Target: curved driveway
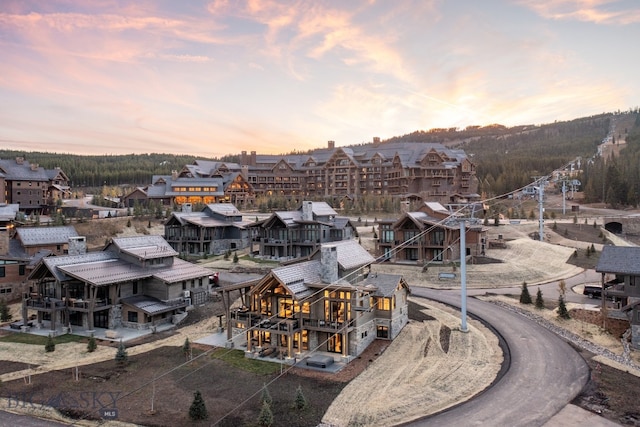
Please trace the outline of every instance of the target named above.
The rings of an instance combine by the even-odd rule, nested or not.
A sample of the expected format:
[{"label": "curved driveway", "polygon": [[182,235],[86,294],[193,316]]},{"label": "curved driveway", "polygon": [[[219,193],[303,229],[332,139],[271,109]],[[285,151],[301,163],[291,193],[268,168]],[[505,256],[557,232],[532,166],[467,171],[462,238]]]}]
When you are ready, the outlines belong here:
[{"label": "curved driveway", "polygon": [[[503,338],[510,354],[510,364],[502,377],[491,387],[478,396],[447,411],[407,424],[411,426],[497,425],[504,426],[542,426],[581,392],[589,377],[589,369],[582,357],[560,338],[543,327],[514,313],[487,302],[469,298],[467,302],[468,312],[480,318],[493,327]],[[412,295],[423,297],[460,307],[460,297],[451,293],[421,288],[412,288]]]}]

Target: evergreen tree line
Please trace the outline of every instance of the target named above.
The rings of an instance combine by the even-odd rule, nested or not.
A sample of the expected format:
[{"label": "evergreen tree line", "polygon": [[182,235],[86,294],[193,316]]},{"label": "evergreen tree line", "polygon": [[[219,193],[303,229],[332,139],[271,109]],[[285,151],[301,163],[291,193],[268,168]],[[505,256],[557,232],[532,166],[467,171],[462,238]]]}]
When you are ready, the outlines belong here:
[{"label": "evergreen tree line", "polygon": [[615,208],[630,206],[637,207],[640,202],[640,114],[637,114],[633,128],[628,130],[626,137],[626,146],[620,150],[620,156],[611,156],[607,158],[597,157],[585,165],[581,179],[583,186],[585,201],[590,203],[601,202]]},{"label": "evergreen tree line", "polygon": [[609,132],[610,122],[613,116],[609,114],[590,118],[578,119],[568,122],[560,122],[531,129],[497,138],[483,137],[465,144],[465,151],[472,159],[476,165],[480,192],[488,196],[506,194],[529,184],[538,176],[546,175],[570,162],[579,156],[585,159],[592,157],[597,151],[598,146]]},{"label": "evergreen tree line", "polygon": [[[533,176],[545,175],[579,156],[586,160],[592,158],[597,151],[597,147],[609,132],[612,120],[619,112],[599,115],[543,125],[529,125],[506,127],[501,125],[479,126],[470,126],[464,129],[448,128],[419,131],[387,140],[381,143],[399,141],[443,143],[451,147],[463,149],[475,164],[481,193],[488,196],[504,194],[525,186],[533,181]],[[0,159],[10,159],[20,156],[31,162],[49,169],[60,167],[70,179],[72,188],[89,187],[96,188],[127,185],[134,186],[149,184],[153,175],[168,175],[174,170],[181,170],[184,165],[193,163],[200,156],[155,153],[141,154],[91,156],[10,150],[0,150]],[[640,178],[638,157],[640,150],[637,131],[639,110],[635,109],[624,114],[636,114],[636,126],[631,130],[627,139],[628,146],[624,159],[597,159],[589,164],[583,180],[590,201],[604,200],[620,204],[635,204]],[[388,210],[389,206],[379,206],[374,209],[361,202],[354,202],[352,206],[344,207],[365,213],[371,210]],[[206,160],[238,162],[240,155],[228,155]],[[285,201],[271,201],[284,209]],[[262,208],[268,209],[266,200]]]}]

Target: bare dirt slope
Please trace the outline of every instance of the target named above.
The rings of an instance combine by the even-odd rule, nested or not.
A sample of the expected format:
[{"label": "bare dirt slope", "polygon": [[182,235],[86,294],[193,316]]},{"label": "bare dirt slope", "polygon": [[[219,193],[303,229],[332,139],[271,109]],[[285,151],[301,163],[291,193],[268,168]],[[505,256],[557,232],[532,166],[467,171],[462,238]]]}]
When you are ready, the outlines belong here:
[{"label": "bare dirt slope", "polygon": [[[422,308],[429,314],[436,314],[433,320],[411,322],[391,344],[380,358],[350,383],[333,402],[323,418],[324,423],[339,426],[359,425],[374,426],[387,426],[405,422],[445,409],[482,391],[495,379],[503,359],[497,338],[480,323],[472,319],[469,333],[459,332],[459,320],[449,307],[431,304]],[[396,363],[401,359],[406,363]]]}]

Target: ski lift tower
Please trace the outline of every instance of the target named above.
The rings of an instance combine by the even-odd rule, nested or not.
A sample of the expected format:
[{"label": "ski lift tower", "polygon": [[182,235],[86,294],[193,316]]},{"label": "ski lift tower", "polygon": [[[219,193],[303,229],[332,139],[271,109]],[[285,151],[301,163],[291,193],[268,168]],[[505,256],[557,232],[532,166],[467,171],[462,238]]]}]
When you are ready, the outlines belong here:
[{"label": "ski lift tower", "polygon": [[547,179],[546,175],[541,177],[533,177],[535,180],[534,184],[538,184],[538,195],[539,217],[539,241],[544,241],[544,188],[547,183]]},{"label": "ski lift tower", "polygon": [[480,219],[475,217],[476,210],[482,210],[482,203],[471,203],[469,204],[452,204],[448,205],[450,214],[449,218],[446,222],[449,224],[458,223],[460,228],[460,269],[461,291],[461,332],[468,332],[467,321],[467,312],[466,265],[466,235],[467,223],[474,224],[480,224]]}]

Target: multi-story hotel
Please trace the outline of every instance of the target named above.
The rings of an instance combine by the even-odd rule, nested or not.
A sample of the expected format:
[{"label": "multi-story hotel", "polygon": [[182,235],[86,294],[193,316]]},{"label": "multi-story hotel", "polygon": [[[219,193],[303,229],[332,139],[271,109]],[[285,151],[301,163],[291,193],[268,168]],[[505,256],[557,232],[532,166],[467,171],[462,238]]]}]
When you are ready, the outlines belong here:
[{"label": "multi-story hotel", "polygon": [[124,198],[129,207],[137,200],[142,204],[145,200],[154,199],[164,204],[203,203],[229,202],[242,209],[253,205],[256,196],[283,197],[299,203],[304,200],[356,198],[367,196],[398,196],[410,200],[439,202],[445,204],[471,201],[479,198],[475,166],[462,150],[448,148],[438,143],[400,142],[383,143],[375,137],[373,143],[349,147],[335,147],[334,141],[329,141],[327,148],[313,150],[305,154],[277,155],[259,155],[254,151],[241,153],[240,163],[198,160],[169,176],[154,177],[151,186],[138,189]]},{"label": "multi-story hotel", "polygon": [[394,195],[412,199],[450,203],[478,199],[475,166],[462,150],[454,150],[437,143],[411,143],[404,142],[382,143],[375,137],[373,143],[350,147],[335,147],[334,141],[329,141],[327,148],[313,150],[307,154],[283,155],[258,155],[254,152],[241,154],[241,170],[247,182],[252,185],[256,195],[277,195],[295,199],[356,197],[370,195]]}]

